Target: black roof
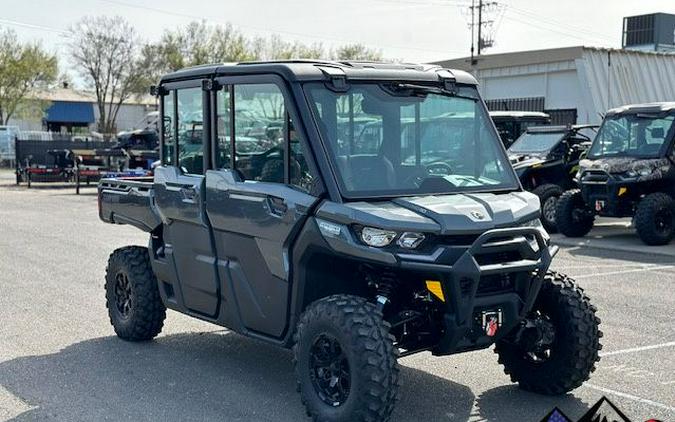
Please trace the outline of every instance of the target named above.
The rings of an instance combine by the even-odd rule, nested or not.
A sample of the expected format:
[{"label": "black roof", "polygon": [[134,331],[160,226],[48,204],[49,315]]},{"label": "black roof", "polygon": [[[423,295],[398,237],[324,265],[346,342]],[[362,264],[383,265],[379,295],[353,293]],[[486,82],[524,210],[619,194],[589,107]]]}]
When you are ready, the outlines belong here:
[{"label": "black roof", "polygon": [[407,64],[351,61],[292,60],[292,61],[247,62],[204,65],[183,69],[166,75],[161,78],[161,84],[189,79],[248,74],[266,74],[275,73],[290,81],[324,80],[333,75],[343,75],[349,80],[382,80],[428,82],[438,82],[442,79],[455,79],[456,83],[464,84],[477,85],[476,79],[468,73],[460,70],[445,69],[436,65]]},{"label": "black roof", "polygon": [[588,124],[582,125],[570,125],[566,126],[560,125],[553,125],[531,126],[526,129],[526,132],[531,133],[558,133],[575,132],[584,129],[594,129],[599,127],[598,125]]}]

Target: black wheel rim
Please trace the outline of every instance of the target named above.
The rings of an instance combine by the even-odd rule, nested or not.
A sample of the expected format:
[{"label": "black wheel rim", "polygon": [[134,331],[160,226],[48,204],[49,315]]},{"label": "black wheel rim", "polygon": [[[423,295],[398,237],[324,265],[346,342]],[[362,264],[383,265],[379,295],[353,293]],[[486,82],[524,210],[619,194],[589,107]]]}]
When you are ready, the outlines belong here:
[{"label": "black wheel rim", "polygon": [[128,318],[131,313],[132,290],[131,285],[127,276],[125,273],[117,273],[115,280],[115,289],[114,289],[116,309],[122,318]]},{"label": "black wheel rim", "polygon": [[526,326],[519,340],[520,346],[523,350],[525,359],[536,364],[542,364],[550,360],[553,354],[555,335],[555,329],[554,325],[546,315],[539,311],[537,311],[529,317],[526,322]]},{"label": "black wheel rim", "polygon": [[667,209],[660,209],[655,215],[654,221],[655,223],[655,228],[658,233],[663,236],[668,235],[672,232],[673,228],[673,215],[671,211]]},{"label": "black wheel rim", "polygon": [[309,361],[310,377],[314,388],[320,399],[325,403],[334,407],[342,405],[347,399],[349,395],[351,384],[351,379],[350,370],[347,357],[337,339],[331,335],[325,334],[317,336],[310,350]]},{"label": "black wheel rim", "polygon": [[555,216],[556,208],[558,197],[552,196],[545,200],[543,207],[543,215],[547,222],[555,224]]}]

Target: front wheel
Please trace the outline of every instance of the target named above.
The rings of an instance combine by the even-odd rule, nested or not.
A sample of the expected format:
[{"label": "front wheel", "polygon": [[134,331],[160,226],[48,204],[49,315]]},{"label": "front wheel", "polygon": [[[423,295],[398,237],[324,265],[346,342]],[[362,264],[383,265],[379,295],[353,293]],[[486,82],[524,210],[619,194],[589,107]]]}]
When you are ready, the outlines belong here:
[{"label": "front wheel", "polygon": [[645,244],[650,245],[664,245],[669,243],[675,235],[675,200],[667,194],[661,193],[652,193],[643,198],[638,205],[635,216],[635,224],[638,235]]},{"label": "front wheel", "polygon": [[579,189],[575,189],[564,192],[557,201],[555,216],[556,224],[559,231],[564,235],[568,237],[583,237],[592,229],[595,216],[588,208],[585,203]]},{"label": "front wheel", "polygon": [[320,300],[310,305],[299,320],[295,337],[294,362],[299,392],[308,414],[315,422],[376,422],[388,420],[395,404],[398,387],[397,349],[393,346],[394,338],[389,332],[390,327],[376,306],[359,297],[344,295],[335,295]]},{"label": "front wheel", "polygon": [[595,315],[596,309],[580,287],[570,277],[550,271],[545,278],[533,309],[521,325],[506,337],[497,342],[495,350],[506,373],[525,390],[548,395],[559,395],[581,386],[595,369],[595,363],[599,361],[600,341],[602,333],[599,329],[600,319]]},{"label": "front wheel", "polygon": [[546,184],[538,186],[531,192],[539,197],[541,206],[541,220],[544,227],[549,233],[553,233],[557,232],[556,217],[555,219],[557,202],[563,192],[562,188],[560,186],[553,184]]}]

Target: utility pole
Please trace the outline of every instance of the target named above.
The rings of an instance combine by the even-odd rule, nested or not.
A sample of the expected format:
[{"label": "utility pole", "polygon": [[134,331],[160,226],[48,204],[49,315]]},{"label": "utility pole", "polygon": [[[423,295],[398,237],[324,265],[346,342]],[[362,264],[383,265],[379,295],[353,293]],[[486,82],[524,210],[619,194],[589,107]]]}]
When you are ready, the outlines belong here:
[{"label": "utility pole", "polygon": [[481,53],[482,39],[482,26],[483,21],[482,20],[483,0],[479,0],[478,11],[478,39],[477,54],[479,57]]},{"label": "utility pole", "polygon": [[474,37],[475,15],[475,0],[472,0],[472,6],[470,7],[471,13],[471,22],[470,26],[471,30],[471,49],[470,47],[471,55],[471,64],[473,65],[475,64],[474,57],[474,45],[475,41]]},{"label": "utility pole", "polygon": [[[484,18],[492,12],[500,13],[500,4],[496,1],[477,0],[478,4],[476,6],[476,0],[472,0],[472,4],[469,8],[471,13],[471,21],[470,25],[471,31],[471,61],[472,65],[476,65],[476,57],[480,56],[483,49],[493,46],[494,42],[494,34],[493,27],[495,19],[486,19]],[[477,37],[474,35],[477,29]],[[477,21],[475,20],[477,14]],[[474,50],[476,54],[474,57]]]}]

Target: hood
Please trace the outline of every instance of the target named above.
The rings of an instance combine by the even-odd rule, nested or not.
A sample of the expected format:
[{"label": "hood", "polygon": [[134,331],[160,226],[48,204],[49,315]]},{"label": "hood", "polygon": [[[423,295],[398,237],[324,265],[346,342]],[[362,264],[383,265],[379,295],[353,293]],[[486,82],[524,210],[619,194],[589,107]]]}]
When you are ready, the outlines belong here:
[{"label": "hood", "polygon": [[649,159],[630,157],[607,157],[595,159],[584,159],[580,161],[580,172],[591,170],[598,170],[606,172],[610,174],[622,174],[630,172],[634,172],[637,174],[656,173],[665,172],[669,170],[671,163],[668,158],[661,158]]},{"label": "hood", "polygon": [[317,216],[345,224],[359,224],[397,231],[417,231],[441,234],[465,234],[480,233],[493,228],[510,227],[537,217],[539,213],[539,201],[536,195],[526,192],[502,193],[504,194],[483,193],[436,195],[413,197],[404,197],[384,202],[357,202],[340,204],[329,202],[324,203],[317,212]]},{"label": "hood", "polygon": [[515,153],[509,153],[509,160],[515,170],[523,168],[531,167],[535,165],[541,164],[546,162],[547,158],[546,154],[530,153],[523,153],[519,154]]}]

